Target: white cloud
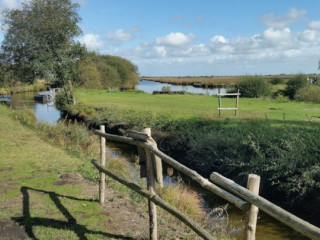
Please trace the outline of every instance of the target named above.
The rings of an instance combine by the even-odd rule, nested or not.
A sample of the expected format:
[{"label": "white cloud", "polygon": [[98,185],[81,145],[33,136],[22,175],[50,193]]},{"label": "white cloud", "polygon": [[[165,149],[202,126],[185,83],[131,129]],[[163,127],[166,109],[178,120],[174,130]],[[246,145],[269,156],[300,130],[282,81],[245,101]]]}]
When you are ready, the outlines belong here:
[{"label": "white cloud", "polygon": [[296,56],[320,51],[320,32],[308,29],[299,33],[292,33],[288,27],[283,29],[268,28],[260,34],[256,34],[249,36],[232,38],[228,39],[221,35],[216,35],[210,38],[210,42],[206,44],[201,43],[196,45],[194,42],[195,36],[192,34],[186,35],[182,33],[171,33],[165,36],[159,37],[152,43],[144,43],[133,48],[125,49],[121,49],[116,53],[131,59],[137,59],[150,58],[154,59],[183,58],[189,58],[206,57],[211,59],[210,61],[232,60],[239,59],[250,61],[268,59],[274,59],[282,57],[288,58],[292,58]]},{"label": "white cloud", "polygon": [[308,27],[310,28],[308,29],[315,30],[320,30],[320,21],[314,21],[310,22]]},{"label": "white cloud", "polygon": [[193,34],[186,35],[180,32],[174,32],[176,33],[171,33],[165,36],[162,36],[155,39],[155,44],[158,45],[169,46],[174,47],[183,46],[187,44],[189,44],[193,42],[194,36]]},{"label": "white cloud", "polygon": [[101,40],[99,35],[93,34],[85,34],[83,37],[79,38],[79,42],[83,44],[85,44],[88,49],[88,50],[95,51],[101,50],[101,49],[104,45],[103,41]]},{"label": "white cloud", "polygon": [[109,33],[107,37],[108,40],[113,41],[121,42],[130,41],[134,39],[135,38],[134,33],[139,31],[140,29],[137,27],[132,27],[134,28],[124,29],[119,29],[112,33]]},{"label": "white cloud", "polygon": [[292,45],[293,37],[289,28],[279,29],[268,28],[262,33],[261,38],[260,47],[271,47],[277,49],[285,49],[288,47],[292,47]]},{"label": "white cloud", "polygon": [[282,30],[276,30],[272,28],[268,28],[268,29],[264,31],[262,35],[264,39],[268,41],[275,42],[287,41],[291,36],[290,37],[291,32],[289,28],[286,28]]},{"label": "white cloud", "polygon": [[262,20],[268,27],[280,29],[287,27],[290,24],[301,20],[305,18],[307,14],[308,13],[304,10],[298,10],[295,8],[291,8],[287,14],[282,16],[276,16],[272,13],[267,15],[262,16]]},{"label": "white cloud", "polygon": [[317,31],[306,29],[308,30],[305,30],[301,33],[299,35],[299,40],[306,42],[313,42],[317,40],[319,36],[319,33]]},{"label": "white cloud", "polygon": [[213,37],[209,40],[213,43],[227,43],[227,41],[225,37],[223,36],[217,35]]},{"label": "white cloud", "polygon": [[18,8],[19,4],[17,0],[1,0],[0,7],[1,5],[1,9],[7,9],[5,8],[11,9]]},{"label": "white cloud", "polygon": [[166,57],[167,55],[167,53],[165,47],[161,46],[154,46],[154,49],[158,56],[161,57]]}]

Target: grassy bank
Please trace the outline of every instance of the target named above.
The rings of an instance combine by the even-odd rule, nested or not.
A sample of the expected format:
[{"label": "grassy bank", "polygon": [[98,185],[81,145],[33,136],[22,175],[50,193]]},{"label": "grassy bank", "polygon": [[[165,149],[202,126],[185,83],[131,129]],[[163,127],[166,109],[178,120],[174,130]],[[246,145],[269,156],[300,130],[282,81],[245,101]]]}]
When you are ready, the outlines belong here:
[{"label": "grassy bank", "polygon": [[68,153],[43,141],[34,131],[21,125],[19,121],[14,120],[10,117],[11,113],[7,108],[0,106],[0,154],[1,158],[0,165],[1,173],[0,177],[1,181],[0,213],[1,225],[1,239],[15,239],[34,238],[35,235],[38,239],[54,239],[65,236],[62,238],[75,239],[80,235],[88,234],[94,236],[93,239],[99,239],[104,233],[108,233],[104,225],[99,221],[106,220],[106,216],[101,214],[102,210],[96,201],[94,196],[85,192],[88,190],[83,182],[74,181],[77,177],[76,173],[77,169],[81,163],[78,158],[70,156]]},{"label": "grassy bank", "polygon": [[22,84],[12,87],[0,87],[0,95],[10,95],[14,93],[29,92],[45,91],[46,89],[46,87],[43,80],[41,80],[31,85],[23,84]]},{"label": "grassy bank", "polygon": [[[217,171],[245,185],[248,172],[261,175],[261,194],[271,200],[288,208],[299,209],[298,215],[316,223],[318,212],[314,210],[315,206],[320,203],[318,196],[320,192],[319,178],[320,170],[318,159],[320,159],[320,143],[317,138],[320,134],[320,109],[318,104],[290,101],[283,99],[278,100],[264,99],[250,99],[240,98],[240,104],[239,119],[234,118],[231,113],[223,112],[223,117],[217,117],[217,98],[208,96],[186,95],[181,96],[171,95],[151,95],[140,93],[121,93],[102,91],[88,91],[78,90],[76,94],[79,104],[68,109],[69,114],[84,120],[93,127],[102,123],[107,125],[111,131],[116,132],[119,128],[140,130],[144,127],[151,127],[160,149],[176,159],[207,177],[213,171]],[[225,98],[222,105],[234,103],[234,99]]]}]

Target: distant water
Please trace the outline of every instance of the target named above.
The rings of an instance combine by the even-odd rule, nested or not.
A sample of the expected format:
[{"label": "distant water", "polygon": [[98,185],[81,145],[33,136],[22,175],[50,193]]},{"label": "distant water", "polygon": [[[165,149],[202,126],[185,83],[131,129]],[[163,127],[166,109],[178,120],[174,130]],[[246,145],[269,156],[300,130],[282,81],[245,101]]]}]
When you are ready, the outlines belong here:
[{"label": "distant water", "polygon": [[[152,94],[154,90],[155,91],[161,91],[163,87],[170,87],[171,91],[183,91],[192,93],[196,94],[211,95],[217,95],[218,93],[218,88],[211,89],[207,88],[198,88],[190,85],[186,86],[169,84],[170,83],[162,83],[153,81],[145,80],[140,80],[140,83],[134,88],[137,90],[141,90],[145,92],[146,93]],[[226,93],[226,88],[220,88],[221,93]]]},{"label": "distant water", "polygon": [[[38,93],[30,92],[27,92],[23,93],[19,93],[11,95],[11,105],[17,109],[27,107],[25,108],[33,109],[39,123],[40,122],[41,122],[53,124],[58,122],[60,118],[60,111],[55,108],[53,100],[47,103],[34,102],[34,95]],[[51,94],[53,97],[53,93],[50,91],[47,91],[43,92],[39,92],[40,95],[41,94]]]}]

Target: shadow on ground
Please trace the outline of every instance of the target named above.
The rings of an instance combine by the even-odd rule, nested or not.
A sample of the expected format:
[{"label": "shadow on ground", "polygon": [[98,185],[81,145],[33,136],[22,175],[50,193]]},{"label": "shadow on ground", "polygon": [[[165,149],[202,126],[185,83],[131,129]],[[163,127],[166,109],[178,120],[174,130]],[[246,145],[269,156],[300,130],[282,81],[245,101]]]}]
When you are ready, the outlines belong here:
[{"label": "shadow on ground", "polygon": [[[40,226],[57,229],[68,230],[73,231],[77,235],[80,240],[87,240],[86,234],[95,234],[103,236],[107,238],[122,239],[135,240],[134,238],[128,237],[121,235],[117,235],[100,231],[93,231],[89,229],[85,226],[77,223],[77,221],[71,214],[68,210],[61,202],[58,197],[62,197],[78,201],[92,202],[94,200],[85,199],[81,199],[69,196],[59,195],[54,192],[42,190],[26,187],[21,187],[21,192],[23,196],[23,216],[16,218],[12,218],[13,221],[24,227],[27,234],[29,238],[34,239],[38,239],[35,235],[33,229],[36,226]],[[47,218],[32,217],[30,213],[30,191],[34,191],[45,194],[48,194],[50,198],[57,208],[64,216],[68,220],[66,221],[58,220]]]}]

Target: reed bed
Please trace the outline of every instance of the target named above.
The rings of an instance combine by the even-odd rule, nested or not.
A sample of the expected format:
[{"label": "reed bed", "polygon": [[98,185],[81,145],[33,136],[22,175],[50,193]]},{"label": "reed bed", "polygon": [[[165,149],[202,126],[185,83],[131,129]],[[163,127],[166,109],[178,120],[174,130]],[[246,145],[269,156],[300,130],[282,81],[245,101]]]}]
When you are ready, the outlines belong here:
[{"label": "reed bed", "polygon": [[[175,84],[180,85],[190,85],[202,87],[212,87],[221,85],[232,86],[236,84],[242,80],[248,77],[248,75],[244,75],[242,76],[195,76],[173,77],[141,77],[140,79],[146,80],[150,80],[158,82]],[[260,76],[258,77],[264,78],[268,81],[272,81],[274,79],[283,79],[285,83],[286,82],[290,79],[296,76],[294,75],[263,75],[265,76]],[[319,78],[320,75],[309,75]]]}]

